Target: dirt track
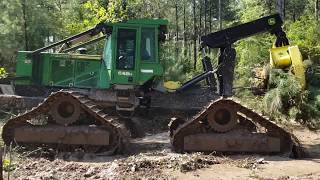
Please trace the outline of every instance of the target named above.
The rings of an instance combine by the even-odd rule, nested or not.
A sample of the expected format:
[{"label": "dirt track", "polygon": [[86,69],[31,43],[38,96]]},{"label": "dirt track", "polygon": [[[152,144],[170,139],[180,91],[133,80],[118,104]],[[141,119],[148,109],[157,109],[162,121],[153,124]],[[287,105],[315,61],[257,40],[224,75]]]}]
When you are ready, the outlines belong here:
[{"label": "dirt track", "polygon": [[320,179],[320,131],[316,132],[312,132],[303,128],[295,127],[294,133],[301,141],[310,153],[311,157],[307,159],[299,160],[295,160],[278,156],[261,156],[257,155],[249,156],[240,155],[224,157],[220,156],[197,154],[177,154],[170,151],[167,132],[154,134],[153,136],[149,135],[144,138],[135,140],[131,148],[133,150],[131,155],[123,156],[125,155],[109,157],[78,153],[68,154],[58,154],[53,162],[43,158],[24,158],[15,160],[16,168],[9,176],[13,179],[140,179],[138,178],[147,179]]}]

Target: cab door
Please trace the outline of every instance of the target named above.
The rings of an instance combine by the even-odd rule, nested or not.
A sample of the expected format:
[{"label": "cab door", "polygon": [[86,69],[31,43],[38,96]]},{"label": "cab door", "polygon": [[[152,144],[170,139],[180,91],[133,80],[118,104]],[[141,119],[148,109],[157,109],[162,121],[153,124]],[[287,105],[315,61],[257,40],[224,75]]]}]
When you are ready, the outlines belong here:
[{"label": "cab door", "polygon": [[136,74],[137,54],[137,33],[138,29],[136,28],[118,28],[117,34],[117,38],[115,58],[113,77],[113,83],[116,84],[135,84],[137,80]]}]

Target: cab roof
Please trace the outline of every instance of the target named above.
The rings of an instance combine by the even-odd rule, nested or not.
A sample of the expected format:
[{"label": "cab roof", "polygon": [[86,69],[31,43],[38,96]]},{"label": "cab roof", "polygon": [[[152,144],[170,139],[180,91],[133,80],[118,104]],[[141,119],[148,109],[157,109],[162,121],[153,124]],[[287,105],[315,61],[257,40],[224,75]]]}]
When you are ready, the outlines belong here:
[{"label": "cab roof", "polygon": [[168,25],[168,20],[164,19],[148,19],[144,18],[146,19],[135,19],[129,20],[126,22],[124,23],[133,24],[138,24],[153,25]]},{"label": "cab roof", "polygon": [[133,19],[121,22],[113,23],[109,23],[107,24],[114,25],[135,25],[133,26],[140,25],[146,25],[163,26],[167,26],[169,22],[167,21],[169,20],[163,19],[149,19],[146,18],[142,19]]}]

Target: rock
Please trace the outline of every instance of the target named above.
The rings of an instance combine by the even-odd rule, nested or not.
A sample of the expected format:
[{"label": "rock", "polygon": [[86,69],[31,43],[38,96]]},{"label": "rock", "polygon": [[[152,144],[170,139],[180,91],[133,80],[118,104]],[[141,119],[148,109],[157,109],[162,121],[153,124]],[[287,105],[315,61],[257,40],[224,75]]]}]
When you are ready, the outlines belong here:
[{"label": "rock", "polygon": [[91,169],[90,167],[84,175],[84,177],[89,178],[87,177],[91,177],[96,174],[96,173],[95,169],[91,167]]},{"label": "rock", "polygon": [[136,165],[134,164],[131,168],[131,172],[135,172],[137,169]]},{"label": "rock", "polygon": [[267,164],[266,160],[265,162],[264,159],[265,158],[260,158],[256,160],[256,163],[261,164]]}]

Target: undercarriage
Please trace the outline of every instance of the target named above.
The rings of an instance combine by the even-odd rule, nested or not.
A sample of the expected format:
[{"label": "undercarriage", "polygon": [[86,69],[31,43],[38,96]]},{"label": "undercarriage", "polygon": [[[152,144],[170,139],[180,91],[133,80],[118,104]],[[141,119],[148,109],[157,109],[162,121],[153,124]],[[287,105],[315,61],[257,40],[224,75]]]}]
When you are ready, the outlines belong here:
[{"label": "undercarriage", "polygon": [[2,137],[6,145],[14,144],[12,145],[22,145],[27,147],[44,146],[64,151],[68,151],[80,148],[87,152],[110,154],[122,151],[127,143],[128,143],[129,133],[124,124],[124,120],[119,117],[105,113],[103,109],[86,96],[78,92],[64,91],[59,91],[53,93],[37,106],[26,112],[10,119],[4,126],[3,129]]},{"label": "undercarriage", "polygon": [[171,142],[173,149],[177,152],[196,152],[194,151],[225,153],[251,153],[274,154],[283,154],[292,157],[302,157],[303,155],[299,142],[293,135],[269,120],[268,118],[261,115],[235,101],[230,98],[221,98],[212,102],[211,102],[200,112],[195,116],[189,120],[185,120],[177,118],[172,120],[169,125],[170,131]]},{"label": "undercarriage", "polygon": [[[172,116],[177,117],[172,120],[169,125],[172,148],[177,152],[196,152],[245,153],[282,154],[287,156],[298,157],[303,156],[298,140],[294,136],[265,117],[229,98],[220,98],[212,93],[208,93],[209,89],[196,89],[180,94],[165,94],[153,91],[151,109],[165,109],[172,112],[187,111],[196,116],[177,116],[173,112]],[[126,149],[125,147],[130,143],[130,135],[135,134],[142,134],[132,131],[144,131],[140,128],[131,128],[127,126],[131,121],[130,119],[121,117],[117,113],[106,110],[106,108],[83,93],[71,91],[59,91],[53,93],[41,103],[37,106],[28,111],[9,120],[3,127],[3,139],[6,144],[22,145],[28,147],[33,147],[44,146],[64,151],[71,151],[80,148],[87,152],[110,154],[118,153]]]}]

